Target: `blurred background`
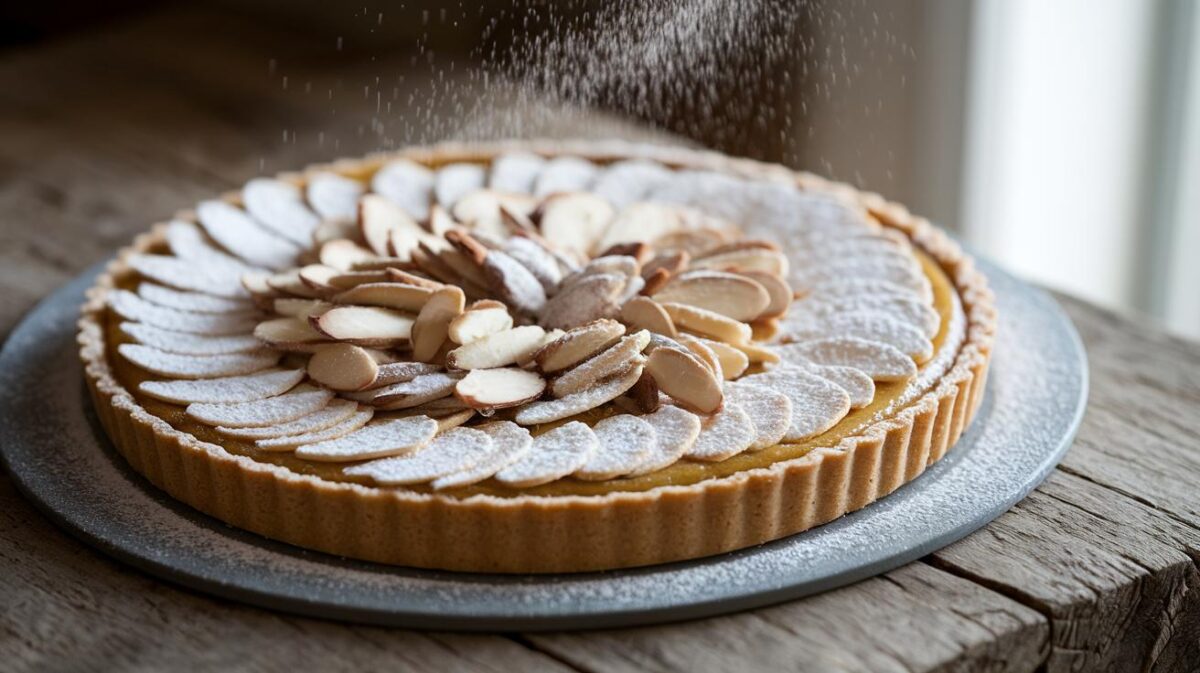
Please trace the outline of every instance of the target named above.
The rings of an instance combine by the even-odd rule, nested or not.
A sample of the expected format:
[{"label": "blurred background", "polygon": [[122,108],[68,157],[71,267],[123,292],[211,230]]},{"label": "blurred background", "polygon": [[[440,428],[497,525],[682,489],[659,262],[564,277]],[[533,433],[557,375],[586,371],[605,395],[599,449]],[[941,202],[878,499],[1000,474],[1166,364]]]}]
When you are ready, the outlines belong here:
[{"label": "blurred background", "polygon": [[[299,0],[50,2],[5,7],[0,35],[0,208],[21,218],[0,223],[0,245],[20,245],[41,259],[80,254],[96,260],[179,205],[257,174],[341,156],[450,137],[615,134],[658,140],[680,137],[735,154],[786,162],[881,192],[955,231],[974,248],[1030,280],[1162,324],[1178,334],[1200,337],[1200,186],[1200,10],[1195,0],[578,0],[411,1],[365,5]],[[94,244],[17,235],[17,228],[53,227],[64,218],[87,219],[100,235]],[[146,217],[135,221],[113,201],[133,203]]]}]

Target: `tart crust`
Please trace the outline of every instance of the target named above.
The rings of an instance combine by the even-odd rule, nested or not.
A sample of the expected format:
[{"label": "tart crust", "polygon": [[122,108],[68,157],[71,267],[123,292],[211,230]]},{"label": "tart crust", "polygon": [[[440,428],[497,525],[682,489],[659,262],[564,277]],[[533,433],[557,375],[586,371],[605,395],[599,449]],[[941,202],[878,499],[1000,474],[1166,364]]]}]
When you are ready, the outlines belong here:
[{"label": "tart crust", "polygon": [[103,323],[107,295],[119,277],[131,272],[124,259],[161,244],[160,232],[140,235],[103,273],[83,306],[78,337],[88,385],[100,420],[119,451],[136,471],[177,499],[237,527],[303,547],[376,562],[448,570],[515,573],[574,572],[638,566],[696,558],[755,545],[809,529],[867,505],[918,476],[953,446],[974,416],[982,400],[996,322],[992,296],[985,279],[955,242],[927,221],[880,196],[776,166],[702,151],[605,142],[446,144],[314,167],[362,176],[399,155],[435,165],[456,161],[485,160],[514,149],[549,155],[569,154],[600,161],[643,156],[677,168],[716,170],[751,178],[791,181],[806,190],[833,192],[862,204],[878,221],[905,234],[944,270],[961,298],[967,332],[948,372],[924,394],[888,418],[877,420],[833,446],[815,449],[798,458],[684,486],[661,486],[645,491],[618,491],[596,496],[456,496],[331,481],[237,455],[176,429],[147,411],[115,378],[106,357]]}]

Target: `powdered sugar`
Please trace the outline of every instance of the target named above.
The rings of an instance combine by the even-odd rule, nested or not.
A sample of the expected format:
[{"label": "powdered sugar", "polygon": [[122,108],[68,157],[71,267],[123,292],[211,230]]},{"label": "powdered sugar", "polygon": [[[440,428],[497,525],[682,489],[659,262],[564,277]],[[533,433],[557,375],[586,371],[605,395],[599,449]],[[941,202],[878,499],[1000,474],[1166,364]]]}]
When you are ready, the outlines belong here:
[{"label": "powdered sugar", "polygon": [[241,439],[260,439],[313,433],[341,423],[353,415],[358,408],[358,404],[352,401],[334,398],[323,408],[288,422],[257,427],[236,427],[217,426],[217,431],[228,436]]},{"label": "powdered sugar", "polygon": [[792,412],[791,423],[784,437],[786,441],[800,441],[820,434],[830,429],[848,413],[851,407],[849,395],[840,387],[826,379],[791,368],[778,368],[770,371],[745,377],[741,380],[754,385],[762,385],[785,395],[792,401]]},{"label": "powdered sugar", "polygon": [[374,414],[372,409],[364,407],[358,407],[350,416],[335,424],[322,429],[300,434],[258,439],[255,445],[261,449],[271,451],[290,451],[302,445],[328,441],[342,437],[363,427],[371,420]]},{"label": "powdered sugar", "polygon": [[833,313],[813,320],[811,324],[797,323],[789,324],[783,340],[804,341],[825,338],[831,336],[850,336],[887,344],[899,350],[920,363],[932,357],[934,348],[932,343],[919,328],[881,311],[868,309],[858,311]]},{"label": "powdered sugar", "polygon": [[518,424],[527,425],[546,423],[567,418],[599,406],[616,398],[631,388],[637,381],[643,370],[643,364],[637,363],[625,372],[606,381],[601,382],[586,390],[558,399],[533,402],[519,409],[514,419]]},{"label": "powdered sugar", "polygon": [[280,360],[282,353],[266,349],[248,353],[207,355],[189,355],[170,353],[148,346],[137,344],[122,344],[117,348],[120,354],[133,364],[149,372],[173,378],[189,379],[210,378],[250,374],[273,366]]},{"label": "powdered sugar", "polygon": [[438,431],[437,421],[425,416],[413,416],[405,418],[380,422],[366,426],[349,434],[337,438],[299,446],[296,450],[296,456],[310,460],[332,462],[343,462],[407,454],[417,450],[433,439]]},{"label": "powdered sugar", "polygon": [[667,405],[662,407],[653,413],[639,417],[654,429],[656,442],[653,451],[629,474],[638,475],[653,472],[675,463],[691,449],[701,432],[701,421],[699,416],[681,408]]},{"label": "powdered sugar", "polygon": [[739,406],[745,411],[753,423],[755,432],[755,439],[748,448],[752,450],[759,450],[778,444],[783,438],[790,426],[792,413],[792,403],[788,397],[763,386],[740,382],[732,382],[725,385],[726,400]]},{"label": "powdered sugar", "polygon": [[309,177],[306,187],[306,195],[309,205],[322,217],[326,219],[349,220],[356,217],[358,199],[364,191],[363,183],[334,173],[322,172]]},{"label": "powdered sugar", "polygon": [[253,314],[244,313],[236,314],[220,314],[196,313],[169,308],[150,303],[135,294],[126,290],[116,289],[109,292],[108,302],[115,312],[127,320],[144,323],[170,331],[206,335],[226,335],[251,333],[258,321],[258,317]]},{"label": "powdered sugar", "polygon": [[488,478],[523,457],[532,448],[533,440],[529,431],[509,421],[498,421],[481,425],[474,428],[488,435],[492,443],[492,451],[481,457],[468,467],[435,479],[431,484],[434,489],[439,490],[469,485]]},{"label": "powdered sugar", "polygon": [[244,211],[226,202],[209,200],[197,205],[197,217],[207,233],[224,248],[236,256],[253,265],[271,269],[279,269],[295,266],[300,247],[270,232],[252,218]]},{"label": "powdered sugar", "polygon": [[313,244],[312,234],[321,220],[304,202],[300,189],[294,185],[273,178],[255,178],[246,183],[242,191],[242,196],[246,209],[254,219],[276,234],[305,249]]},{"label": "powdered sugar", "polygon": [[249,299],[222,297],[204,293],[183,291],[149,282],[140,282],[136,292],[141,298],[163,307],[184,311],[206,313],[233,313],[252,312],[257,309]]},{"label": "powdered sugar", "polygon": [[440,434],[421,449],[404,456],[376,460],[346,469],[346,473],[355,476],[366,476],[383,485],[399,485],[425,482],[463,470],[486,458],[495,450],[489,435],[478,430],[461,427],[456,427]]},{"label": "powdered sugar", "polygon": [[252,334],[220,336],[207,336],[170,331],[147,324],[132,322],[122,322],[120,326],[121,331],[141,344],[155,347],[166,352],[197,355],[206,354],[243,353],[261,349],[262,343]]},{"label": "powdered sugar", "polygon": [[721,461],[747,450],[755,441],[757,437],[756,427],[747,412],[739,405],[726,400],[722,409],[702,421],[702,430],[695,443],[686,455],[690,459],[705,461]]},{"label": "powdered sugar", "polygon": [[858,369],[877,381],[897,381],[911,378],[917,374],[917,368],[913,359],[894,347],[884,343],[853,337],[831,337],[823,339],[800,342],[779,346],[774,349],[785,359],[792,359],[797,356],[818,364],[843,366]]},{"label": "powdered sugar", "polygon": [[177,403],[205,402],[212,403],[230,403],[264,399],[282,394],[303,380],[305,375],[304,370],[277,370],[247,375],[196,380],[162,381],[145,381],[138,386],[141,392],[157,399]]},{"label": "powdered sugar", "polygon": [[599,443],[598,449],[590,458],[584,466],[575,472],[574,477],[585,480],[603,480],[615,478],[631,472],[644,463],[655,450],[657,442],[655,430],[650,424],[638,417],[628,414],[623,414],[604,419],[595,424],[592,429]]},{"label": "powdered sugar", "polygon": [[847,366],[818,364],[808,359],[803,353],[785,348],[775,348],[783,359],[782,363],[767,369],[773,370],[777,368],[799,370],[826,379],[842,388],[849,395],[852,408],[861,408],[871,403],[875,394],[874,380],[862,370]]},{"label": "powdered sugar", "polygon": [[174,257],[150,254],[131,254],[126,259],[126,263],[144,277],[160,283],[184,290],[203,292],[224,297],[238,298],[247,296],[247,291],[241,286],[240,273],[236,267],[219,264],[209,265],[193,263]]},{"label": "powdered sugar", "polygon": [[185,412],[193,419],[211,426],[237,427],[261,427],[280,424],[291,421],[324,408],[334,398],[332,391],[321,389],[298,390],[266,399],[235,403],[191,403]]},{"label": "powdered sugar", "polygon": [[547,483],[569,475],[584,466],[599,447],[599,442],[590,427],[575,420],[534,437],[532,449],[518,460],[494,475],[497,480],[510,486],[525,487]]}]

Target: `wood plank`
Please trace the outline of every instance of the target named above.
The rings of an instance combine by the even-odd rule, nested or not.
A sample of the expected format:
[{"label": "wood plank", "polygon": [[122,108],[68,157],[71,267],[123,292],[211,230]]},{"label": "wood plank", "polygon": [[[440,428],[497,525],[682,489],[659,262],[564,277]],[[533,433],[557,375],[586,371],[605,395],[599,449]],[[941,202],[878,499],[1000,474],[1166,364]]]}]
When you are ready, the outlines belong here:
[{"label": "wood plank", "polygon": [[920,563],[835,591],[798,601],[741,614],[663,626],[582,633],[534,634],[526,636],[531,644],[579,668],[591,671],[875,671],[1034,671],[1044,659],[1048,646],[1049,628],[1045,619],[1035,611],[968,581]]},{"label": "wood plank", "polygon": [[1200,577],[1195,561],[1200,558],[1200,530],[1166,517],[1159,512],[1087,480],[1057,471],[1035,493],[980,531],[930,557],[934,565],[991,588],[1050,617],[1053,644],[1046,666],[1047,672],[1087,670],[1144,670],[1187,671],[1200,657]]}]

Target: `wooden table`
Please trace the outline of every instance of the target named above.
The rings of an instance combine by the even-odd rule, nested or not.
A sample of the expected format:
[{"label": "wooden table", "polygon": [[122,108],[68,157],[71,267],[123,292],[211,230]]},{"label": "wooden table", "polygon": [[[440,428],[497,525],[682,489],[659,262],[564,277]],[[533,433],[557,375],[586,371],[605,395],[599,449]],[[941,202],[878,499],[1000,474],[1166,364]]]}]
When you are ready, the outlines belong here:
[{"label": "wooden table", "polygon": [[[1060,468],[1033,495],[981,531],[908,567],[816,597],[735,615],[656,627],[580,633],[468,635],[390,630],[291,617],[193,594],[125,568],[62,534],[31,508],[0,475],[0,670],[318,669],[782,671],[1196,671],[1200,665],[1200,345],[1170,338],[1158,330],[1062,296],[1086,343],[1091,358],[1091,403],[1079,438]],[[0,329],[5,335],[36,301],[173,210],[263,171],[279,170],[334,156],[329,138],[340,138],[339,154],[354,154],[376,147],[379,139],[366,132],[374,108],[343,92],[331,100],[306,94],[297,82],[311,81],[317,93],[381,65],[314,63],[302,35],[266,37],[251,25],[197,11],[160,14],[0,56]],[[296,73],[286,91],[269,71],[272,57],[280,70]]]}]

